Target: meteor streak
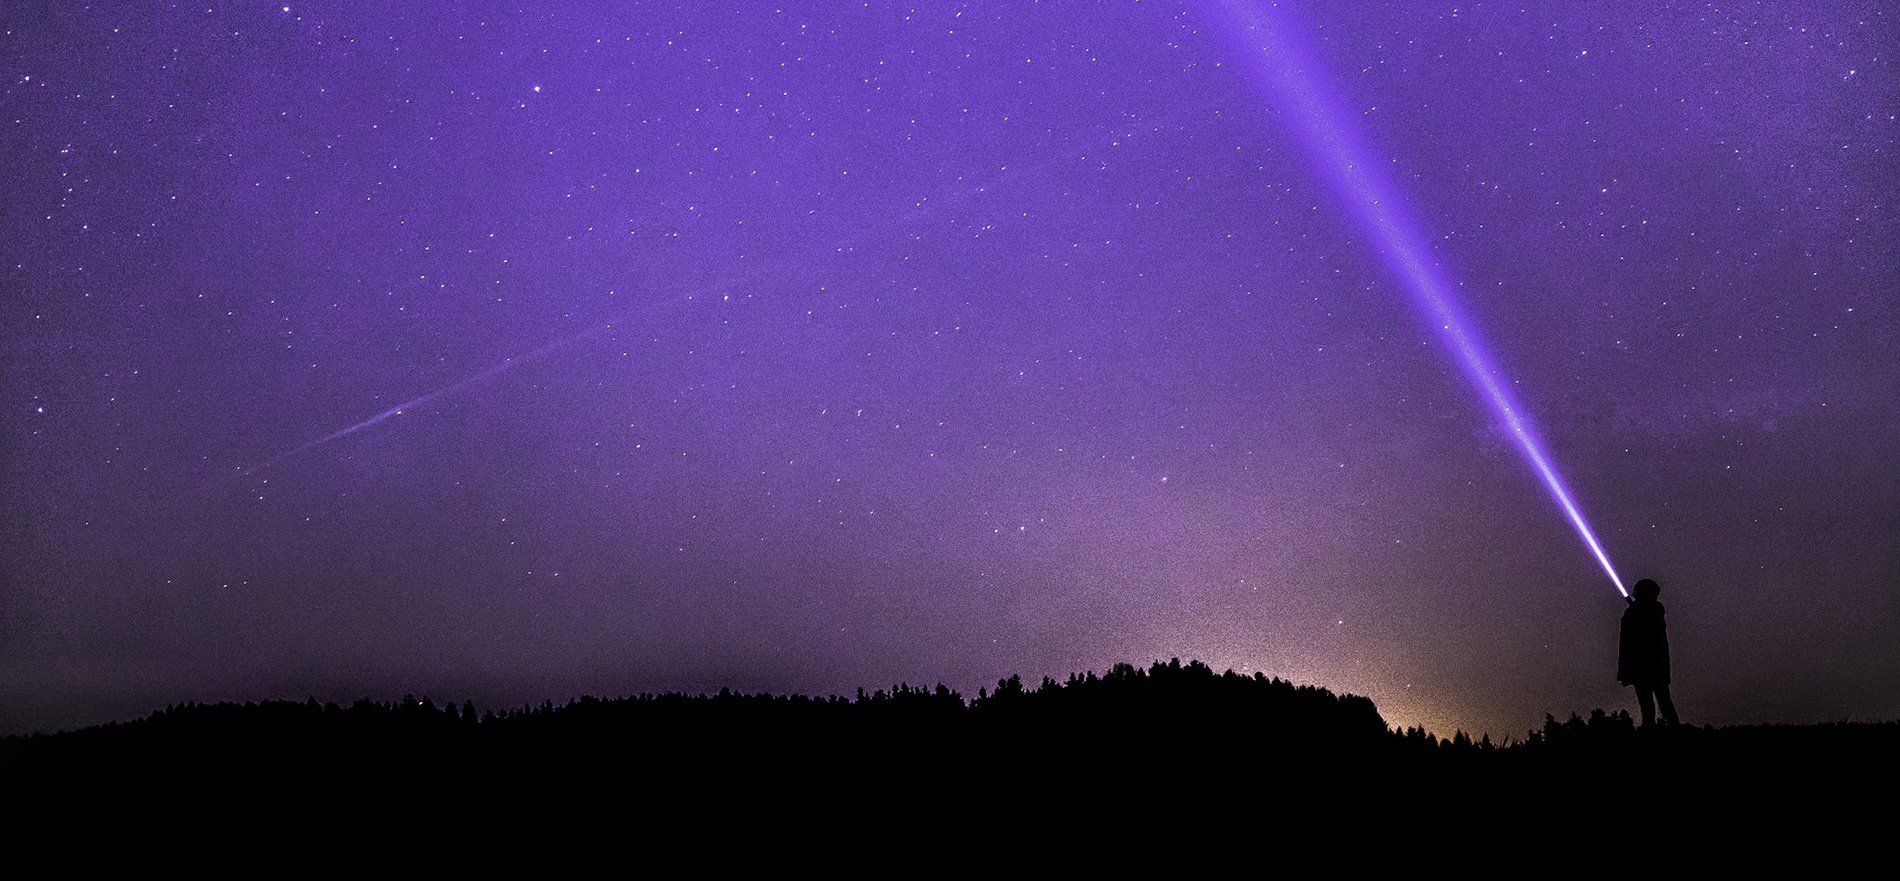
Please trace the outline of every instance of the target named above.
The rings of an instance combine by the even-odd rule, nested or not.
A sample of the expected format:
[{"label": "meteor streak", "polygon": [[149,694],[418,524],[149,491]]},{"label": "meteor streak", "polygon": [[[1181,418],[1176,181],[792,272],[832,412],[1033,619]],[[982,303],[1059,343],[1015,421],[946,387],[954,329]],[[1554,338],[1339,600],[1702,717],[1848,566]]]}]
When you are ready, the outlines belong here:
[{"label": "meteor streak", "polygon": [[[358,422],[224,475],[213,483],[238,477],[246,477],[284,461],[304,454],[393,419],[442,397],[498,376],[526,363],[539,360],[564,348],[612,330],[621,323],[668,305],[683,303],[765,277],[768,271],[760,268],[732,276],[719,283],[631,308],[613,318],[551,341],[539,347],[417,397],[386,409]],[[952,191],[946,199],[921,198],[911,211],[880,228],[886,232],[890,226],[913,222],[941,209],[945,203],[954,204],[984,193],[1002,176],[1000,172],[984,182]],[[865,233],[880,231],[867,229],[832,241],[827,247],[834,251],[844,251]]]},{"label": "meteor streak", "polygon": [[1292,128],[1354,216],[1370,235],[1387,264],[1423,312],[1447,340],[1462,371],[1504,423],[1513,441],[1618,591],[1627,598],[1629,594],[1582,511],[1528,421],[1526,411],[1513,399],[1492,359],[1453,296],[1454,287],[1437,264],[1411,218],[1402,213],[1399,192],[1379,172],[1369,150],[1353,134],[1315,81],[1315,64],[1303,57],[1288,37],[1288,30],[1271,20],[1273,12],[1246,0],[1222,0],[1222,5],[1247,55],[1249,72],[1292,122]]},{"label": "meteor streak", "polygon": [[388,408],[360,421],[238,470],[234,476],[246,477],[288,459],[294,458],[390,420],[428,404],[439,398],[498,376],[526,363],[536,361],[567,347],[612,330],[616,325],[634,316],[668,304],[692,300],[696,297],[729,288],[736,283],[756,276],[756,272],[725,283],[696,290],[690,294],[645,304],[608,321],[602,322],[556,339],[527,352],[507,359],[495,365],[419,396]]},{"label": "meteor streak", "polygon": [[237,476],[246,476],[285,460],[302,454],[402,415],[405,411],[421,407],[440,397],[504,373],[523,363],[538,359],[558,349],[607,330],[613,326],[613,322],[606,322],[559,339],[460,380],[389,408],[361,421],[239,470]]}]

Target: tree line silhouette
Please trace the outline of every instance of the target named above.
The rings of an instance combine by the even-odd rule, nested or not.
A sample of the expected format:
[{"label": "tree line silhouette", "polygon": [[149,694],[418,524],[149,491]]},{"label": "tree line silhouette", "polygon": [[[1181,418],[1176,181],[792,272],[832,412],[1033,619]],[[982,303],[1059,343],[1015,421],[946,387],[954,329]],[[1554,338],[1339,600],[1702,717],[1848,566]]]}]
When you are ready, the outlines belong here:
[{"label": "tree line silhouette", "polygon": [[1541,728],[1504,741],[1389,727],[1370,699],[1257,674],[1217,673],[1203,662],[1174,660],[1043,679],[1033,687],[1014,675],[968,698],[940,684],[927,688],[902,684],[852,696],[665,693],[480,711],[470,702],[439,704],[426,697],[338,704],[313,700],[176,705],[139,720],[0,740],[0,776],[14,792],[165,787],[164,792],[197,794],[298,790],[306,800],[348,803],[376,781],[454,781],[488,790],[633,792],[711,811],[741,794],[763,805],[818,794],[859,804],[926,804],[935,811],[997,810],[1060,798],[1064,804],[1139,805],[1196,794],[1210,798],[1256,797],[1310,805],[1379,792],[1431,793],[1440,800],[1534,785],[1564,793],[1568,808],[1614,805],[1618,782],[1657,774],[1681,786],[1719,787],[1744,767],[1749,786],[1797,789],[1817,771],[1885,766],[1900,740],[1897,723],[1639,730],[1624,710],[1546,720]]}]

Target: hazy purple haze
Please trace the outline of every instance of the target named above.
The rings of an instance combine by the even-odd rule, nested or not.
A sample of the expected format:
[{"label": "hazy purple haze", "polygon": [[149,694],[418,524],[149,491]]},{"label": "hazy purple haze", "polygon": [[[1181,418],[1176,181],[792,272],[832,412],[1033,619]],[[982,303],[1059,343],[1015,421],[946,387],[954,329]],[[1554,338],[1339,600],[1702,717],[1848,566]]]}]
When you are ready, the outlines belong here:
[{"label": "hazy purple haze", "polygon": [[[1215,3],[527,4],[453,10],[437,4],[7,4],[0,12],[0,403],[0,732],[122,719],[182,700],[428,695],[489,705],[666,689],[842,692],[906,681],[960,687],[1181,655],[1372,696],[1389,721],[1518,733],[1549,713],[1633,703],[1612,679],[1619,599],[1268,95],[1255,87]],[[1882,2],[1807,4],[1291,4],[1302,47],[1420,226],[1626,579],[1656,577],[1670,612],[1678,705],[1692,723],[1900,717],[1900,225],[1896,225],[1900,23]]]}]

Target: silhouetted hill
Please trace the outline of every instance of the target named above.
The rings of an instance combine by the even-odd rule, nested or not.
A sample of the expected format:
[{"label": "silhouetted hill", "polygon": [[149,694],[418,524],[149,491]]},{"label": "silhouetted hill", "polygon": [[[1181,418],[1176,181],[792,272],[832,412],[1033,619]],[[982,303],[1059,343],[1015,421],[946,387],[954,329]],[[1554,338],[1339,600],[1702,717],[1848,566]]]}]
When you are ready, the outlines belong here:
[{"label": "silhouetted hill", "polygon": [[165,793],[169,806],[212,800],[295,801],[301,809],[350,809],[393,796],[413,801],[467,798],[566,799],[581,793],[680,805],[682,810],[725,810],[736,801],[782,808],[806,802],[929,813],[1055,810],[1142,810],[1169,804],[1208,810],[1239,804],[1271,814],[1322,805],[1357,812],[1388,798],[1446,806],[1557,792],[1544,810],[1612,809],[1631,789],[1662,781],[1677,791],[1796,792],[1822,781],[1891,773],[1900,724],[1853,724],[1638,731],[1624,712],[1556,721],[1507,744],[1389,729],[1369,699],[1176,661],[1026,684],[1014,676],[968,700],[950,689],[901,686],[849,698],[721,693],[707,696],[663,694],[493,711],[417,698],[343,706],[312,701],[177,706],[139,720],[56,734],[6,738],[0,773],[12,793]]},{"label": "silhouetted hill", "polygon": [[1391,739],[1372,701],[1258,675],[1216,674],[1204,664],[1176,660],[1141,669],[1123,663],[1100,676],[1092,672],[1029,687],[1014,676],[970,699],[945,687],[921,688],[903,684],[850,698],[721,693],[714,695],[659,694],[615,699],[581,698],[567,703],[476,713],[475,707],[409,697],[397,702],[359,701],[349,706],[290,701],[175,706],[138,720],[55,734],[7,738],[8,773],[21,775],[95,773],[105,767],[137,775],[210,774],[261,768],[390,770],[449,765],[470,758],[544,768],[571,764],[662,774],[702,760],[710,766],[690,773],[715,773],[735,762],[780,768],[924,752],[973,758],[993,752],[1049,750],[1070,757],[1108,758],[1137,743],[1244,734],[1251,746],[1334,753],[1376,751]]}]

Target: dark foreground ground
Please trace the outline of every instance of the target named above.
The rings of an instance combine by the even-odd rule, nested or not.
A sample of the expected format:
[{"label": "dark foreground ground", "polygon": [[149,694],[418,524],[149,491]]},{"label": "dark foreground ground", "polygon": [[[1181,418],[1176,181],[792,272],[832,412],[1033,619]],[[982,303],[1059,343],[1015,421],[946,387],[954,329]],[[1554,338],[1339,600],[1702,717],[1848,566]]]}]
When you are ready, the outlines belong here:
[{"label": "dark foreground ground", "polygon": [[342,706],[311,701],[182,706],[127,723],[0,741],[0,787],[15,815],[80,811],[192,823],[211,817],[264,821],[289,829],[319,819],[382,817],[425,826],[454,817],[537,816],[578,811],[652,834],[681,827],[838,835],[869,828],[1015,830],[1125,826],[1131,836],[1160,824],[1235,823],[1263,834],[1314,825],[1373,832],[1428,823],[1573,828],[1588,841],[1616,840],[1638,826],[1669,836],[1712,835],[1711,824],[1810,829],[1892,815],[1900,764],[1900,723],[1638,730],[1622,712],[1556,721],[1503,744],[1389,729],[1369,699],[1171,661],[1025,686],[1013,678],[971,700],[943,688],[898,688],[847,698],[655,695],[495,711],[420,699]]}]

